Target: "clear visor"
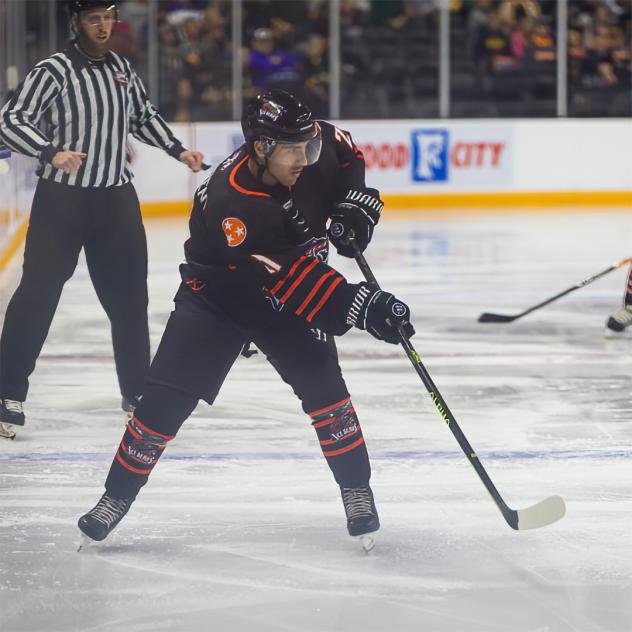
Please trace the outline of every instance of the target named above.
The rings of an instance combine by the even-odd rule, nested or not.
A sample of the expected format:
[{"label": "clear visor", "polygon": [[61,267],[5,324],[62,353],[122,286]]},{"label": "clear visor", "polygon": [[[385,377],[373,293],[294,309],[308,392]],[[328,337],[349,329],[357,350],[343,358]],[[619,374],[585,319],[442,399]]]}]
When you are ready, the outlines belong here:
[{"label": "clear visor", "polygon": [[321,153],[322,143],[322,135],[318,126],[315,136],[306,141],[287,141],[265,138],[261,139],[263,143],[266,156],[281,165],[291,167],[308,166],[317,162]]}]

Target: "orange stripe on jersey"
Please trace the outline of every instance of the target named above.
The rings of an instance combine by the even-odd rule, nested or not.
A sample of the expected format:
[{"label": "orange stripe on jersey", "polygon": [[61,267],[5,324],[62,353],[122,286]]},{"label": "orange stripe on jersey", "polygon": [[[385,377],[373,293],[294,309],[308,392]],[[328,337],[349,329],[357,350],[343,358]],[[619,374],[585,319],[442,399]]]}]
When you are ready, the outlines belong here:
[{"label": "orange stripe on jersey", "polygon": [[329,457],[336,456],[350,451],[354,449],[364,443],[364,438],[362,437],[350,445],[343,448],[337,450],[329,451],[323,451],[324,456]]},{"label": "orange stripe on jersey", "polygon": [[134,417],[133,421],[143,430],[154,435],[167,440],[172,440],[176,435],[165,435],[157,432],[149,428],[139,421],[137,417]]},{"label": "orange stripe on jersey", "polygon": [[314,259],[303,271],[284,294],[280,299],[280,302],[283,303],[289,298],[309,273],[319,262],[319,259]]},{"label": "orange stripe on jersey", "polygon": [[351,400],[349,395],[342,400],[321,409],[316,410],[312,412],[308,413],[311,418],[315,417],[328,412],[345,404]]},{"label": "orange stripe on jersey", "polygon": [[326,279],[336,273],[335,269],[331,269],[331,270],[320,278],[301,305],[296,311],[296,315],[300,315],[304,310],[308,304],[322,285]]},{"label": "orange stripe on jersey", "polygon": [[143,470],[133,467],[128,464],[123,460],[118,452],[116,454],[116,458],[119,463],[128,470],[136,474],[143,475],[151,473],[151,469]]},{"label": "orange stripe on jersey", "polygon": [[301,256],[293,265],[288,274],[273,287],[270,294],[275,294],[282,286],[295,272],[297,268],[302,262],[306,260],[306,256]]},{"label": "orange stripe on jersey", "polygon": [[323,296],[314,309],[306,318],[307,322],[311,322],[313,318],[324,305],[327,301],[334,290],[344,279],[341,275],[330,284],[328,289]]},{"label": "orange stripe on jersey", "polygon": [[236,174],[239,169],[248,159],[250,155],[247,155],[234,167],[229,176],[229,183],[238,191],[247,195],[259,196],[266,197],[272,197],[268,194],[263,192],[247,190],[236,183],[235,178]]}]

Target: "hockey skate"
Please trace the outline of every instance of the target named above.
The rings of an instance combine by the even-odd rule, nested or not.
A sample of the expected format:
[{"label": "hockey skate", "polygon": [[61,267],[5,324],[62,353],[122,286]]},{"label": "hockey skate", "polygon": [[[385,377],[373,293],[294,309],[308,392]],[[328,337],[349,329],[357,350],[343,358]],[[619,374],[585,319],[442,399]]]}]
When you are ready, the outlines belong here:
[{"label": "hockey skate", "polygon": [[619,310],[609,318],[606,324],[606,334],[617,334],[622,332],[632,324],[632,305],[627,305]]},{"label": "hockey skate", "polygon": [[380,525],[372,491],[370,487],[367,485],[362,487],[352,488],[347,488],[341,487],[341,493],[347,519],[347,528],[350,535],[359,540],[362,547],[367,554],[374,548],[375,544],[374,538],[371,534],[375,532],[379,529]]},{"label": "hockey skate", "polygon": [[127,513],[134,499],[119,499],[111,496],[106,493],[101,498],[94,508],[79,518],[78,522],[78,526],[82,534],[82,540],[79,547],[79,551],[84,545],[94,541],[101,541],[105,539]]},{"label": "hockey skate", "polygon": [[0,401],[0,437],[10,439],[14,439],[16,435],[16,426],[23,426],[25,423],[25,416],[23,410],[23,406],[22,402],[15,400],[5,399]]}]

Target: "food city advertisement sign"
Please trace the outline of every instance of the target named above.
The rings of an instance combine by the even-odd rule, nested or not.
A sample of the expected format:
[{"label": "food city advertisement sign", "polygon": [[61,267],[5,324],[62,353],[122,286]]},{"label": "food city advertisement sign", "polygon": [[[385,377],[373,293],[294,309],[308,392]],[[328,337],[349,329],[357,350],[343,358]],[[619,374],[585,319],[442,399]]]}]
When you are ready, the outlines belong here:
[{"label": "food city advertisement sign", "polygon": [[367,176],[374,185],[385,191],[410,192],[457,190],[487,190],[510,187],[513,183],[514,150],[513,129],[510,124],[447,123],[431,124],[414,122],[373,125],[349,122],[346,128],[351,131],[355,142],[364,153],[367,169]]}]

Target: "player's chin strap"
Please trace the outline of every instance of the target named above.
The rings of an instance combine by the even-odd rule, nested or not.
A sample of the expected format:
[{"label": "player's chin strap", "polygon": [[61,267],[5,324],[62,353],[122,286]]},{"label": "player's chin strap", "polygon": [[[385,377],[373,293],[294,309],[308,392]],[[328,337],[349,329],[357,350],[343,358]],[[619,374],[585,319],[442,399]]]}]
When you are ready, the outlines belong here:
[{"label": "player's chin strap", "polygon": [[253,144],[249,153],[252,158],[257,166],[257,172],[255,176],[258,181],[262,184],[265,185],[263,181],[263,175],[268,168],[268,162],[269,158],[264,148],[264,156],[263,163],[259,160],[254,149],[254,144]]},{"label": "player's chin strap", "polygon": [[268,159],[269,158],[265,157],[263,163],[259,162],[255,154],[254,158],[257,168],[256,179],[262,184],[264,184],[263,179],[263,175],[268,167]]}]

